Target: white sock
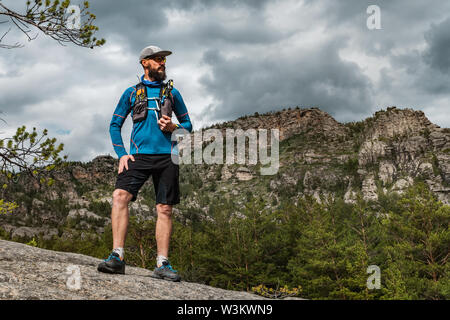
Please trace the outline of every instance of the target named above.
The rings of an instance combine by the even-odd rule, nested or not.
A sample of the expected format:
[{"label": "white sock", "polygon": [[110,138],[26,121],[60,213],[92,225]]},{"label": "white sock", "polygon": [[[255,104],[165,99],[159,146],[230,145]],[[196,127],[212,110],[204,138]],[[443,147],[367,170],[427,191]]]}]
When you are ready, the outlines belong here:
[{"label": "white sock", "polygon": [[124,257],[124,248],[120,247],[117,248],[115,248],[114,247],[113,252],[116,252],[119,256],[122,261]]},{"label": "white sock", "polygon": [[157,258],[157,267],[161,267],[163,263],[163,261],[168,260],[168,258],[162,255],[158,255]]}]

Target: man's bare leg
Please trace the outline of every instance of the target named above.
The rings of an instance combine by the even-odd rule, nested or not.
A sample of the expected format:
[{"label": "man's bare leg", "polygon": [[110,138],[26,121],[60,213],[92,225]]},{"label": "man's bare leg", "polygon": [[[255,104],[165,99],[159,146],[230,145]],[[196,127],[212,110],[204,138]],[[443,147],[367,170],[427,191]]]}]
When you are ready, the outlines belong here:
[{"label": "man's bare leg", "polygon": [[177,271],[172,269],[170,263],[163,263],[164,259],[168,259],[169,246],[172,229],[172,205],[158,204],[156,205],[157,213],[156,231],[157,253],[158,254],[157,261],[157,269],[156,267],[151,277],[173,281],[181,281],[181,277],[177,273]]},{"label": "man's bare leg", "polygon": [[129,212],[128,205],[132,198],[132,194],[125,190],[121,189],[116,189],[113,193],[113,204],[112,208],[111,217],[113,240],[113,248],[124,248],[126,236],[129,218]]},{"label": "man's bare leg", "polygon": [[[162,204],[157,204],[156,207],[157,213],[156,232],[157,251],[157,255],[160,256],[168,257],[169,250],[170,238],[172,230],[172,205]],[[160,265],[157,266],[160,267]]]},{"label": "man's bare leg", "polygon": [[[128,207],[128,203],[132,200],[132,195],[127,191],[120,189],[116,189],[113,193],[113,202],[111,214],[111,218],[113,238],[113,251],[110,256],[98,265],[97,270],[101,272],[119,274],[125,274],[125,266],[123,249],[127,232],[129,214]],[[119,255],[119,258],[116,256]]]}]

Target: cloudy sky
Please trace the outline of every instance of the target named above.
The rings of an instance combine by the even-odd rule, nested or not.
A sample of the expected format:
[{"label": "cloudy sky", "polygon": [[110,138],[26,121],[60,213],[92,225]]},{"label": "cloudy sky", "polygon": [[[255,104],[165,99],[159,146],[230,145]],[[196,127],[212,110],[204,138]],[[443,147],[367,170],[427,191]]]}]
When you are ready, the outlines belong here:
[{"label": "cloudy sky", "polygon": [[[166,64],[168,74],[184,98],[195,129],[214,123],[235,119],[246,114],[261,113],[291,107],[319,107],[341,122],[360,120],[390,106],[422,110],[432,122],[442,127],[450,127],[450,1],[434,0],[230,0],[129,0],[92,0],[90,9],[97,17],[96,24],[100,29],[97,35],[107,40],[103,47],[92,50],[71,45],[63,46],[41,34],[30,43],[12,24],[0,24],[0,36],[11,27],[2,44],[22,43],[24,48],[0,50],[0,115],[7,123],[0,123],[0,138],[10,137],[18,126],[25,125],[29,128],[48,129],[50,135],[65,143],[65,152],[70,160],[89,161],[99,154],[114,154],[109,135],[109,123],[118,101],[125,89],[137,83],[137,76],[143,74],[137,60],[141,49],[150,44],[173,51]],[[371,4],[380,7],[381,29],[368,29],[367,20],[374,14],[366,11]],[[0,0],[6,6],[23,13],[26,0]],[[128,147],[131,121],[127,120],[123,129],[124,142]],[[71,1],[79,5],[83,1]]]}]

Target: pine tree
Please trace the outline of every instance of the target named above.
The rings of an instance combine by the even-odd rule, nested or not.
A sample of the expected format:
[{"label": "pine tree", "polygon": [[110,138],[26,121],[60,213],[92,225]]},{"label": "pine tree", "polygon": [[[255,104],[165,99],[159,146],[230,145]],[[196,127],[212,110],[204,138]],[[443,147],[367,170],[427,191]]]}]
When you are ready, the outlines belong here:
[{"label": "pine tree", "polygon": [[152,219],[140,219],[136,216],[130,216],[129,220],[128,231],[125,247],[127,257],[126,259],[128,264],[139,266],[143,268],[147,268],[154,269],[156,254],[155,221]]},{"label": "pine tree", "polygon": [[[405,297],[405,292],[407,292],[406,298],[419,299],[449,299],[449,267],[447,263],[449,255],[450,241],[449,223],[450,219],[450,207],[437,200],[426,184],[422,182],[418,182],[407,190],[398,203],[401,209],[399,212],[389,212],[388,217],[383,220],[388,232],[389,243],[385,246],[385,253],[388,258],[386,280],[386,286],[384,298],[392,298]],[[397,278],[400,274],[402,279]]]},{"label": "pine tree", "polygon": [[345,204],[342,199],[333,200],[330,196],[320,204],[310,198],[303,202],[304,210],[298,237],[295,256],[289,262],[289,267],[295,283],[299,283],[302,287],[304,296],[313,299],[372,299],[376,296],[376,292],[369,292],[366,282],[368,276],[366,272],[373,255],[372,251],[373,243],[371,229],[376,218],[368,209],[366,203],[360,198],[355,206]]}]

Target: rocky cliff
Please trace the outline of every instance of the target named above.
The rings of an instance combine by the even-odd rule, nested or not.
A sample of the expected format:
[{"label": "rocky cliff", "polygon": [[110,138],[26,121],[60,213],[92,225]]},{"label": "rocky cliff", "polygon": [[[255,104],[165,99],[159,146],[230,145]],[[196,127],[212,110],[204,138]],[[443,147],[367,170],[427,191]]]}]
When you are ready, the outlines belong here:
[{"label": "rocky cliff", "polygon": [[[364,199],[377,201],[380,194],[395,192],[399,194],[417,179],[424,180],[442,203],[450,204],[450,129],[440,127],[430,122],[422,111],[392,107],[377,112],[371,117],[359,122],[339,123],[328,114],[317,108],[302,109],[298,108],[240,118],[234,121],[216,125],[212,127],[224,130],[228,128],[239,129],[279,129],[281,145],[279,174],[268,184],[276,195],[279,186],[296,186],[294,198],[306,194],[314,195],[320,202],[323,195],[340,195],[342,190],[346,202],[353,202],[357,192],[362,192]],[[235,178],[234,182],[256,178],[256,171],[249,167],[231,167],[224,165],[221,172],[223,180]]]},{"label": "rocky cliff", "polygon": [[9,299],[74,299],[78,300],[93,299],[97,300],[112,299],[122,299],[195,300],[247,300],[266,299],[260,296],[244,292],[231,291],[183,281],[176,283],[151,278],[151,270],[134,267],[126,267],[126,275],[112,275],[100,273],[96,269],[101,260],[80,254],[59,252],[42,249],[14,242],[0,240],[0,300]]},{"label": "rocky cliff", "polygon": [[[346,203],[353,203],[359,193],[376,207],[378,199],[386,194],[399,193],[417,180],[424,181],[440,201],[450,205],[450,129],[440,127],[430,122],[422,111],[392,107],[376,112],[373,116],[358,122],[340,123],[318,108],[296,108],[259,115],[247,116],[210,127],[224,131],[228,129],[280,129],[280,168],[276,175],[261,176],[257,165],[222,164],[182,165],[180,176],[182,199],[174,214],[179,215],[188,210],[199,210],[207,218],[210,204],[227,199],[238,207],[244,203],[249,195],[260,195],[270,200],[274,208],[287,201],[294,201],[307,195],[312,195],[320,202],[327,196],[343,198]],[[70,162],[64,169],[51,173],[56,183],[50,187],[42,186],[24,176],[3,191],[3,198],[17,202],[19,207],[12,216],[0,216],[0,229],[11,238],[30,238],[42,235],[48,239],[55,236],[69,239],[75,237],[87,238],[101,235],[110,222],[111,196],[116,178],[117,160],[110,156],[99,156],[89,163]],[[148,181],[141,191],[137,201],[131,204],[132,213],[146,219],[155,217],[153,185]]]}]

